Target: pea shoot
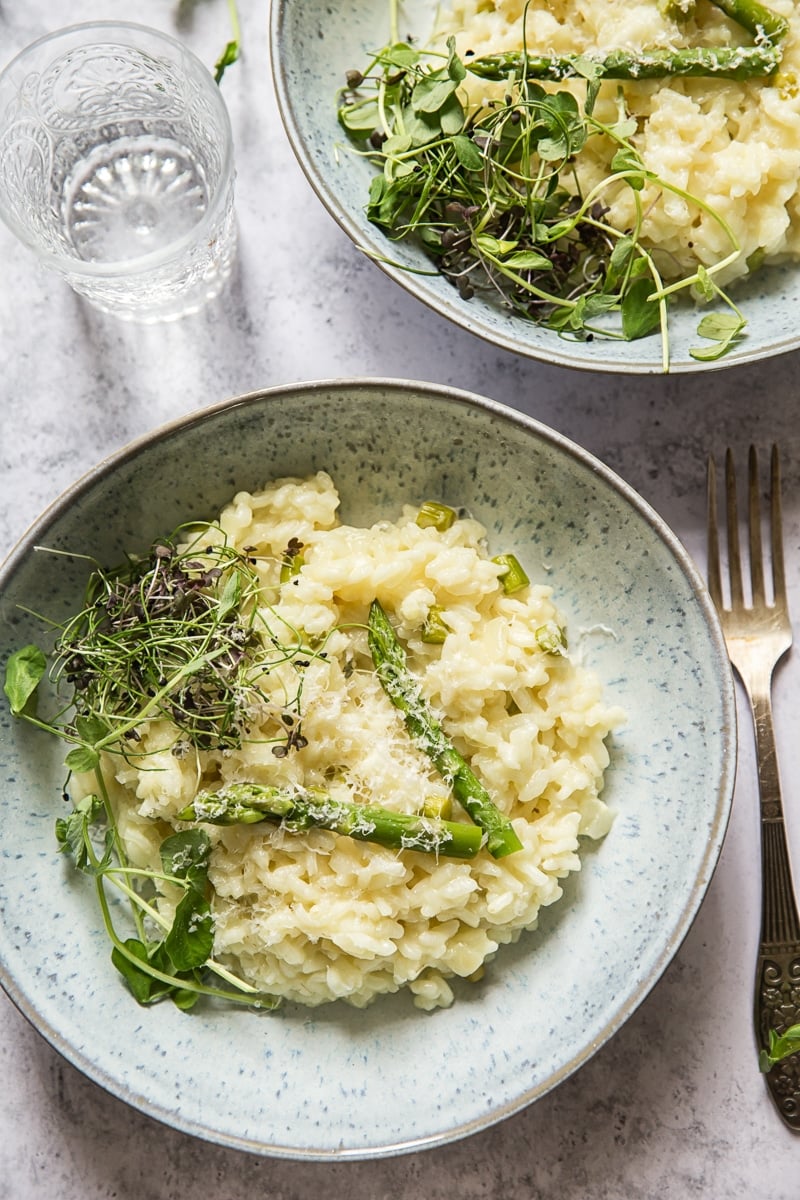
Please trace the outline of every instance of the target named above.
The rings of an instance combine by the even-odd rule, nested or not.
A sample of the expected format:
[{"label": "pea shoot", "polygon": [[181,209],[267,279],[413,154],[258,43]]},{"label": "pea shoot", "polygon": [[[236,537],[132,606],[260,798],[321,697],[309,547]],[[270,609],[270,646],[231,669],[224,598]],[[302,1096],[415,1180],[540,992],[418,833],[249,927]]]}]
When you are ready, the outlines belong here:
[{"label": "pea shoot", "polygon": [[763,1073],[767,1073],[776,1065],[794,1054],[800,1053],[800,1023],[787,1028],[781,1035],[774,1029],[769,1031],[769,1043],[768,1048],[760,1050],[759,1061],[760,1068]]},{"label": "pea shoot", "polygon": [[[61,851],[71,856],[77,869],[93,878],[104,925],[112,945],[111,959],[139,1004],[150,1005],[168,998],[183,1011],[191,1010],[203,995],[256,1008],[274,1009],[280,1001],[243,980],[212,958],[213,919],[207,895],[209,888],[207,875],[210,844],[205,832],[194,829],[172,834],[160,846],[161,871],[130,867],[121,847],[100,772],[97,779],[104,796],[92,794],[80,800],[69,816],[56,821],[56,835]],[[125,938],[116,928],[105,885],[109,884],[128,899],[136,933]],[[145,896],[147,886],[171,887],[180,894],[172,921],[166,918]],[[99,847],[95,843],[104,827],[105,832]]]}]

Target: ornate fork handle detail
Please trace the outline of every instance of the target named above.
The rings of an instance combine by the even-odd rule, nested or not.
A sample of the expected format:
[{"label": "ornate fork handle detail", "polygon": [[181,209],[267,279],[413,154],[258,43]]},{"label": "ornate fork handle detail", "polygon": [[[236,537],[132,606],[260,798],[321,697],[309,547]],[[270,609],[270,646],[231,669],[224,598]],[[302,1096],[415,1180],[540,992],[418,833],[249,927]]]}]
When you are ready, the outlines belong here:
[{"label": "ornate fork handle detail", "polygon": [[[800,946],[788,947],[771,947],[762,943],[758,959],[755,1003],[757,1028],[762,1046],[767,1047],[771,1028],[781,1033],[800,1020]],[[796,1053],[773,1065],[765,1078],[774,1102],[786,1123],[793,1129],[800,1132],[800,1060]]]},{"label": "ornate fork handle detail", "polygon": [[[800,1023],[800,920],[794,898],[791,871],[785,832],[770,697],[753,692],[752,707],[756,735],[761,813],[762,895],[762,926],[756,973],[755,1006],[755,1026],[760,1045],[767,1048],[771,1029],[782,1035],[790,1026]],[[774,1065],[767,1076],[767,1084],[784,1121],[800,1132],[800,1059],[793,1055]]]}]

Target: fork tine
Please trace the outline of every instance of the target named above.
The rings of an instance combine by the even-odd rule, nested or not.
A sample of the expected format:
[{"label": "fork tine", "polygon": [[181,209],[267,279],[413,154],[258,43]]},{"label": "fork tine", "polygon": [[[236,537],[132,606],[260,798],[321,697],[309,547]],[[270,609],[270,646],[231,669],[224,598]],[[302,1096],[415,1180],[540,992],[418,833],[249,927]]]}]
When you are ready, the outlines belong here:
[{"label": "fork tine", "polygon": [[784,563],[781,493],[781,481],[778,445],[773,444],[771,452],[771,545],[774,601],[777,607],[787,608],[787,596]]},{"label": "fork tine", "polygon": [[743,608],[744,600],[738,529],[738,515],[736,482],[733,452],[728,448],[726,452],[725,469],[727,532],[727,544],[731,600],[732,608]]},{"label": "fork tine", "polygon": [[717,485],[716,466],[713,456],[709,456],[707,464],[707,571],[709,592],[716,608],[720,610],[722,606],[722,594],[718,526],[717,501]]},{"label": "fork tine", "polygon": [[748,462],[748,508],[749,544],[752,600],[755,605],[764,605],[766,600],[761,531],[760,496],[758,457],[755,446],[751,445],[749,449]]}]

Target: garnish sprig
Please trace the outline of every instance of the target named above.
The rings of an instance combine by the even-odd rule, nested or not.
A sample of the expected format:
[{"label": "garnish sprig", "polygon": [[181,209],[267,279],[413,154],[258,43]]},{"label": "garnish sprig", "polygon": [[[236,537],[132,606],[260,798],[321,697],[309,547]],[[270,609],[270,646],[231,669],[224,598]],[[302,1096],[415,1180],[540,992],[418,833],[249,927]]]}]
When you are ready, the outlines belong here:
[{"label": "garnish sprig", "polygon": [[[145,724],[160,718],[170,722],[181,742],[198,750],[235,748],[251,735],[271,739],[278,755],[303,745],[301,707],[305,668],[324,650],[312,647],[265,603],[262,582],[251,557],[226,542],[220,532],[208,527],[181,546],[181,530],[154,546],[148,559],[131,558],[113,571],[97,566],[88,580],[82,611],[59,627],[49,675],[57,690],[70,689],[69,708],[48,722],[24,704],[12,710],[75,745],[65,761],[72,770],[87,771],[96,767],[101,753],[139,754]],[[8,667],[18,682],[29,677],[34,691],[47,669],[47,658],[33,645],[15,654]],[[265,695],[264,682],[269,673],[283,668],[280,706]]]},{"label": "garnish sprig", "polygon": [[[211,957],[213,942],[213,920],[207,896],[210,843],[203,830],[188,830],[171,835],[160,844],[161,871],[131,867],[124,855],[101,773],[96,774],[101,795],[91,793],[78,802],[68,817],[56,820],[56,835],[61,851],[70,855],[77,869],[93,878],[104,925],[112,946],[111,958],[138,1002],[146,1006],[168,998],[184,1011],[194,1007],[201,995],[258,1008],[276,1008],[279,1001],[243,980]],[[170,886],[182,893],[170,922],[138,890],[136,885]],[[125,938],[117,930],[106,890],[110,885],[128,899],[136,934]],[[93,831],[101,825],[106,826],[101,851],[94,846]],[[148,936],[147,925],[160,930],[162,937]],[[208,982],[209,974],[218,977],[226,987]]]},{"label": "garnish sprig", "polygon": [[[161,844],[161,872],[130,866],[103,777],[103,753],[144,757],[144,729],[150,720],[169,720],[176,730],[176,752],[185,741],[199,752],[240,745],[253,715],[274,724],[273,751],[283,755],[303,747],[301,702],[304,670],[323,649],[307,647],[299,633],[274,618],[287,640],[282,642],[268,623],[259,576],[248,554],[231,547],[214,527],[178,548],[178,535],[156,544],[147,560],[131,559],[112,572],[96,567],[89,580],[81,612],[58,629],[50,678],[56,688],[69,684],[72,692],[61,710],[49,718],[39,714],[39,690],[48,672],[48,658],[37,645],[24,646],[8,659],[3,685],[13,715],[63,740],[70,748],[64,761],[70,771],[94,773],[96,790],[56,822],[56,838],[77,868],[93,877],[105,928],[112,944],[112,960],[142,1005],[169,997],[181,1008],[191,1008],[199,996],[210,996],[260,1007],[274,1007],[276,1002],[211,958],[213,923],[207,892],[208,840],[203,830],[183,831]],[[294,692],[281,677],[281,711],[264,713],[264,676],[288,664]],[[135,936],[126,938],[117,932],[106,888],[113,888],[126,898]],[[141,889],[182,888],[173,920],[167,920]],[[100,851],[94,846],[99,827],[105,828]],[[223,987],[208,982],[209,973],[220,978]],[[147,932],[155,926],[164,935],[155,939]]]}]

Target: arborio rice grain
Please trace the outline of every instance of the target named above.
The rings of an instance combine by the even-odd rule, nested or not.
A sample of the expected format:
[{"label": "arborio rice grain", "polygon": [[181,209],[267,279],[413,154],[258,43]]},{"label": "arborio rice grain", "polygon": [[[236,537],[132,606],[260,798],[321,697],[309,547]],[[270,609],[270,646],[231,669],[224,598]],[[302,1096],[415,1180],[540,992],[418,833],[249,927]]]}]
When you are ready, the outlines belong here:
[{"label": "arborio rice grain", "polygon": [[[780,70],[773,77],[742,82],[701,79],[604,83],[594,113],[602,121],[613,124],[617,111],[617,96],[620,88],[628,111],[639,120],[634,140],[646,165],[661,178],[701,199],[729,224],[742,250],[738,260],[716,278],[721,282],[745,275],[753,265],[800,256],[798,181],[800,177],[800,13],[792,0],[770,0],[770,7],[789,21]],[[708,2],[677,4],[610,0],[532,0],[524,20],[529,51],[569,54],[617,49],[674,48],[696,45],[735,45],[747,43],[749,36]],[[660,250],[658,265],[665,277],[680,276],[725,257],[731,249],[728,237],[714,218],[694,204],[650,186],[643,195],[646,214],[642,241]],[[522,49],[524,0],[451,0],[445,8],[434,40],[454,34],[460,55],[472,50],[476,56]],[[584,193],[607,176],[614,147],[592,140],[576,165]],[[635,215],[631,190],[622,186],[611,203],[608,221],[620,230],[632,227]],[[474,103],[503,89],[468,76],[464,85]],[[558,84],[572,89],[583,100],[585,83]],[[687,19],[675,19],[680,8],[694,13]]]},{"label": "arborio rice grain", "polygon": [[[536,925],[539,908],[559,900],[563,877],[580,868],[579,837],[601,838],[611,825],[609,811],[599,796],[608,759],[605,738],[623,715],[603,700],[599,680],[570,657],[541,650],[535,631],[560,619],[546,586],[534,585],[507,597],[485,548],[485,530],[472,519],[459,519],[445,533],[416,524],[417,509],[406,508],[398,520],[361,529],[337,524],[338,496],[331,478],[321,472],[308,479],[284,479],[255,494],[239,493],[208,532],[208,541],[225,539],[257,558],[275,622],[325,641],[326,656],[313,658],[303,674],[302,719],[307,745],[280,759],[257,737],[237,750],[173,754],[178,731],[163,720],[144,731],[141,759],[107,760],[122,835],[137,866],[157,862],[159,844],[199,788],[239,781],[326,787],[342,798],[416,812],[427,797],[446,797],[447,789],[424,755],[410,741],[400,715],[385,696],[372,668],[364,626],[370,601],[379,598],[408,649],[409,664],[447,731],[512,821],[525,849],[496,861],[484,851],[468,863],[412,851],[394,852],[321,830],[296,835],[267,824],[208,829],[213,845],[210,878],[214,888],[215,956],[263,990],[312,1006],[340,998],[358,1006],[407,985],[422,1009],[451,1003],[450,977],[473,977],[498,948]],[[420,640],[420,626],[432,604],[440,605],[451,632],[442,646]],[[293,580],[279,584],[279,564],[291,538],[303,543],[304,564]],[[279,705],[293,684],[276,669],[264,680]]]}]

